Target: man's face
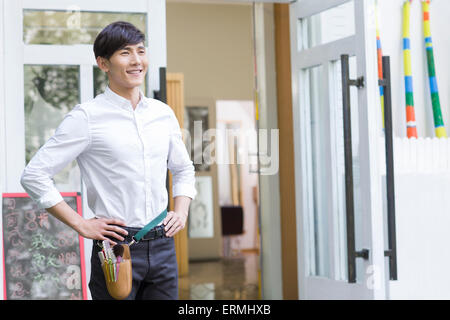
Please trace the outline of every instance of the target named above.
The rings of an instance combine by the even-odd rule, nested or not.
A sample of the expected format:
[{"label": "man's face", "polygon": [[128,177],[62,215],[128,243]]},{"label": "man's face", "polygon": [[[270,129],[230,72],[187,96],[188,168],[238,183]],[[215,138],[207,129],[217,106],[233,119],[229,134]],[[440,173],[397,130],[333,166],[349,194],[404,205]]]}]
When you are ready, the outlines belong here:
[{"label": "man's face", "polygon": [[135,45],[128,45],[121,49],[116,51],[108,60],[101,58],[99,65],[102,70],[108,73],[110,83],[112,82],[115,87],[127,88],[128,89],[139,87],[144,82],[146,73],[148,69],[148,60],[144,44],[142,42]]}]

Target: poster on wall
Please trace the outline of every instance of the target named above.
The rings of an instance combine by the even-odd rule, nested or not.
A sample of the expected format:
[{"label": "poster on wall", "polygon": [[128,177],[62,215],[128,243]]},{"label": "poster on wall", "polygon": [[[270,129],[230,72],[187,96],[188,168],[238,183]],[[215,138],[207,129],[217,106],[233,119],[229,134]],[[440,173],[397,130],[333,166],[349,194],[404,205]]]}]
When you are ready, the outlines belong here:
[{"label": "poster on wall", "polygon": [[[39,209],[34,201],[25,193],[3,193],[2,198],[2,216],[3,228],[2,232],[3,244],[3,294],[5,300],[87,300],[87,295],[84,254],[84,243],[82,238],[72,229],[51,215],[44,209]],[[69,206],[81,215],[81,196],[77,193],[60,193]]]},{"label": "poster on wall", "polygon": [[189,149],[191,159],[193,159],[195,170],[197,172],[210,172],[210,164],[204,162],[203,151],[206,149],[209,142],[203,139],[203,135],[209,128],[209,111],[208,107],[186,106],[185,110],[184,119],[184,128],[189,132],[190,138],[190,151]]},{"label": "poster on wall", "polygon": [[188,227],[188,232],[189,238],[214,238],[213,203],[213,195],[212,176],[196,176],[195,187],[197,191],[197,196],[191,203],[188,216],[189,220]]}]

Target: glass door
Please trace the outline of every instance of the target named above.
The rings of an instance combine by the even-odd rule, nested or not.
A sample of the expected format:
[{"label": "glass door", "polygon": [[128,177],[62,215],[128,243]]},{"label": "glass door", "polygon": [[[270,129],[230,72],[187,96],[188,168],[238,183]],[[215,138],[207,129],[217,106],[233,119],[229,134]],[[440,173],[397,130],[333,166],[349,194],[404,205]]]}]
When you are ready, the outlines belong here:
[{"label": "glass door", "polygon": [[291,5],[291,47],[293,86],[293,99],[296,189],[297,196],[297,222],[299,269],[299,298],[304,299],[381,299],[385,297],[381,188],[377,173],[378,169],[377,155],[379,123],[372,119],[381,119],[381,109],[377,107],[377,90],[375,26],[372,22],[373,1],[357,0],[300,0]]}]

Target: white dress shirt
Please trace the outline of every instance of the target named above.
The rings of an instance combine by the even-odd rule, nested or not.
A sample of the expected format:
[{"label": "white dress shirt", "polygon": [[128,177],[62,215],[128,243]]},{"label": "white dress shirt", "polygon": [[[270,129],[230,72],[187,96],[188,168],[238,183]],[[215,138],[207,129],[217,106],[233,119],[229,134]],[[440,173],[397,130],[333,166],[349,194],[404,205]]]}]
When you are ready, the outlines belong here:
[{"label": "white dress shirt", "polygon": [[168,204],[166,181],[167,167],[171,171],[173,178],[173,197],[184,195],[194,199],[196,194],[194,167],[184,144],[178,122],[171,108],[162,102],[146,97],[140,91],[140,100],[134,111],[130,101],[120,96],[107,87],[104,93],[89,101],[75,106],[65,117],[53,135],[40,149],[31,160],[24,170],[21,179],[21,184],[32,199],[36,201],[40,208],[50,208],[63,200],[51,178],[76,158],[82,178],[86,186],[88,205],[96,217],[122,219],[128,227],[142,227],[148,223],[166,208]]}]

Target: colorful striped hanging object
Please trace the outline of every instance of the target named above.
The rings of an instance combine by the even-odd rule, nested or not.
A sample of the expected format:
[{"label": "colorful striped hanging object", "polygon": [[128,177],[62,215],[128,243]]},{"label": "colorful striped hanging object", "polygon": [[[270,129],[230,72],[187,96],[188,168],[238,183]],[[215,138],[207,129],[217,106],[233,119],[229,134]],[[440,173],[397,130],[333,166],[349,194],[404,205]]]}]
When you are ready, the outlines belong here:
[{"label": "colorful striped hanging object", "polygon": [[403,5],[403,49],[404,71],[405,92],[406,104],[407,138],[418,138],[416,123],[414,106],[413,83],[411,61],[410,31],[410,12],[411,4],[412,0],[406,0]]},{"label": "colorful striped hanging object", "polygon": [[423,30],[424,34],[428,69],[429,81],[432,104],[435,132],[436,136],[440,138],[443,137],[447,137],[442,115],[437,82],[435,65],[431,32],[430,23],[430,14],[429,12],[430,0],[422,0],[423,22]]},{"label": "colorful striped hanging object", "polygon": [[[378,16],[378,0],[376,3],[375,10],[376,32],[377,57],[378,67],[378,79],[383,81],[382,55],[383,57],[381,42],[379,23]],[[381,85],[379,85],[380,100],[381,104],[382,119],[383,131],[384,129],[384,87]]]}]

